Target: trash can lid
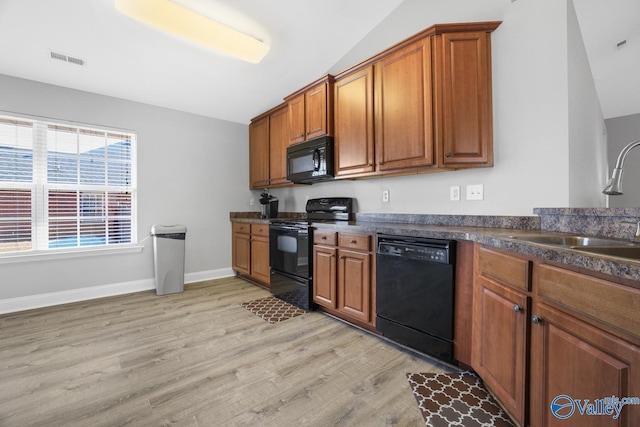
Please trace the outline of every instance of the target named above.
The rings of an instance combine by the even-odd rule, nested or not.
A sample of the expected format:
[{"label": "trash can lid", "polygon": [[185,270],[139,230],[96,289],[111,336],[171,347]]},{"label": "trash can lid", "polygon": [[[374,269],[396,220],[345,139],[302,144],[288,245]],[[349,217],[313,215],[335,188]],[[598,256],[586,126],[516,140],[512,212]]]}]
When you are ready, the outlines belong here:
[{"label": "trash can lid", "polygon": [[155,236],[155,235],[174,234],[182,233],[186,233],[187,230],[186,225],[178,224],[176,225],[153,225],[151,230],[151,234]]}]

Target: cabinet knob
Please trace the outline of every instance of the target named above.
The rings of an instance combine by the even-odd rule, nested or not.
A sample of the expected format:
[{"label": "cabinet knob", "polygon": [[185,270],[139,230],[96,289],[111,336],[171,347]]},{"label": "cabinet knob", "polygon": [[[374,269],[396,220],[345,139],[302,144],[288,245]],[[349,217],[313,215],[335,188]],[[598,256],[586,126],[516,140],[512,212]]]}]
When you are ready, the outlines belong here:
[{"label": "cabinet knob", "polygon": [[322,236],[321,239],[322,240],[327,240],[327,237],[326,236]]},{"label": "cabinet knob", "polygon": [[350,243],[352,244],[356,244],[357,242],[357,240],[351,240]]},{"label": "cabinet knob", "polygon": [[523,311],[522,307],[521,307],[517,304],[515,304],[513,308],[513,311],[516,313],[521,313]]},{"label": "cabinet knob", "polygon": [[541,319],[537,316],[535,315],[534,314],[531,318],[532,323],[536,324],[540,324],[541,323]]},{"label": "cabinet knob", "polygon": [[447,152],[446,155],[447,158],[449,158],[453,157],[453,153],[451,152]]}]

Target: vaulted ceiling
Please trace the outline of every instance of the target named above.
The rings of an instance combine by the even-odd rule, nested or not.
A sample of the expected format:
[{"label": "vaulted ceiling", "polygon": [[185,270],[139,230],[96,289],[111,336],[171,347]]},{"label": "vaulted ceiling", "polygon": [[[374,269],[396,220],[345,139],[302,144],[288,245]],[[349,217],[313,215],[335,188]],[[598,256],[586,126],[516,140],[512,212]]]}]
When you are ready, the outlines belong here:
[{"label": "vaulted ceiling", "polygon": [[[0,73],[247,124],[253,116],[278,104],[283,97],[324,74],[398,6],[404,0],[268,0],[171,0],[176,3],[208,16],[264,41],[271,47],[262,63],[251,65],[181,40],[119,14],[110,0],[0,0]],[[632,76],[640,60],[639,40],[640,4],[637,0],[574,0],[606,118],[640,112],[640,95],[622,103],[619,98],[630,93],[640,93],[640,80]],[[83,66],[50,58],[52,51],[85,61]],[[622,49],[614,49],[615,44],[624,39],[628,41]],[[445,0],[422,0],[434,2],[434,6]]]}]

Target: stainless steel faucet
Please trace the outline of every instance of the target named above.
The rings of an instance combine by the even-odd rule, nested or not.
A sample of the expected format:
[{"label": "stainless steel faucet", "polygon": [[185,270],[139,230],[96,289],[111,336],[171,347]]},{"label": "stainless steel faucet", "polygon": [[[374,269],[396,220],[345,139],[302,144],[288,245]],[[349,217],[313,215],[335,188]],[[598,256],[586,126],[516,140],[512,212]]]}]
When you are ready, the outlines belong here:
[{"label": "stainless steel faucet", "polygon": [[636,226],[635,236],[631,238],[631,241],[636,243],[640,243],[640,220],[638,221],[622,221],[622,223],[627,224],[635,224]]},{"label": "stainless steel faucet", "polygon": [[629,152],[634,148],[640,146],[640,140],[638,140],[630,143],[625,146],[620,153],[617,159],[611,178],[608,183],[606,187],[604,188],[603,193],[609,195],[622,195],[622,181],[623,165],[626,157]]}]

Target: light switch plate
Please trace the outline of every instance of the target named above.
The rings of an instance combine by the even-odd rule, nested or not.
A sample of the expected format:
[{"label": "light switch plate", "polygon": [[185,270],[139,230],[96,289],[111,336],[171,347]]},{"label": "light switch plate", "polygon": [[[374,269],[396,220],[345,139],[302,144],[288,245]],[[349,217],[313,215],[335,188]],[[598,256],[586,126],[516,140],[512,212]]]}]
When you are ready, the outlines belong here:
[{"label": "light switch plate", "polygon": [[450,200],[453,201],[460,201],[460,195],[461,187],[459,186],[451,186],[450,189]]},{"label": "light switch plate", "polygon": [[469,200],[483,200],[484,198],[483,184],[479,184],[475,185],[467,185],[466,190],[467,188],[467,195],[466,199]]}]

